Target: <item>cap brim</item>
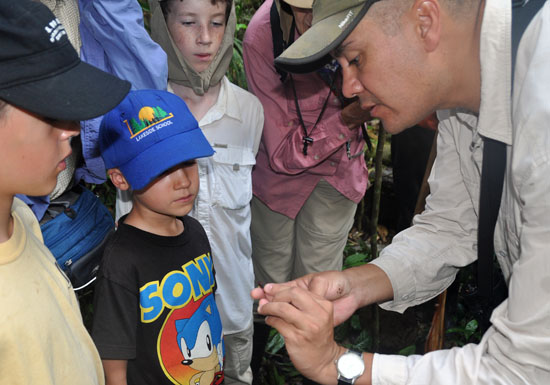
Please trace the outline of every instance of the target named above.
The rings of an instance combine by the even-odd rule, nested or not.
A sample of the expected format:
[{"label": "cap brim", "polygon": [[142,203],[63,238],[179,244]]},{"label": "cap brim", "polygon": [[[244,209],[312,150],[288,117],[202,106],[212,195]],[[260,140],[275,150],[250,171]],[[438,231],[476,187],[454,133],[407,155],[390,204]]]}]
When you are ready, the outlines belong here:
[{"label": "cap brim", "polygon": [[[349,35],[361,20],[370,7],[370,0],[365,3],[346,10],[321,20],[313,25],[278,57],[274,60],[276,66],[288,72],[303,72],[303,68],[307,68],[314,63],[322,62],[324,57],[328,55],[341,44],[344,39]],[[351,11],[354,14],[353,19],[349,20],[345,28],[338,27]]]},{"label": "cap brim", "polygon": [[0,98],[16,106],[42,116],[54,119],[79,121],[93,118],[103,115],[119,104],[130,90],[131,84],[86,63],[80,61],[77,65],[61,73],[47,78],[29,82],[11,87],[0,89]]},{"label": "cap brim", "polygon": [[313,0],[282,0],[286,3],[293,6],[300,8],[311,9],[313,4]]},{"label": "cap brim", "polygon": [[153,145],[134,158],[122,165],[118,166],[129,183],[133,190],[140,190],[146,187],[156,178],[167,170],[181,163],[194,159],[212,156],[214,152],[212,148],[202,133],[201,128],[197,128],[177,135],[171,136]]}]

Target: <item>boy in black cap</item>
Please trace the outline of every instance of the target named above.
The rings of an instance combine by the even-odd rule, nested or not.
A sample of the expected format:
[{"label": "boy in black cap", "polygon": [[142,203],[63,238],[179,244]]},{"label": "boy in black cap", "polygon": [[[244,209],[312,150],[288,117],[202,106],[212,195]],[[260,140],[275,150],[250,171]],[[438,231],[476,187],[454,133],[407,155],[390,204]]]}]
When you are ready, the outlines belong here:
[{"label": "boy in black cap", "polygon": [[196,159],[211,156],[214,152],[184,101],[178,96],[166,91],[140,90],[131,92],[123,102],[104,117],[100,126],[99,141],[102,156],[113,184],[122,191],[132,188],[132,209],[129,214],[120,218],[118,229],[106,246],[95,289],[94,316],[92,335],[102,358],[108,384],[140,385],[185,384],[220,384],[224,379],[224,346],[221,320],[214,297],[215,283],[210,245],[206,233],[198,221],[187,215],[192,209],[199,190],[199,173]]},{"label": "boy in black cap", "polygon": [[64,159],[70,155],[70,139],[78,134],[79,128],[76,122],[101,115],[117,105],[130,88],[130,84],[96,69],[80,61],[77,54],[68,41],[64,27],[46,7],[37,2],[0,0],[0,150],[3,165],[0,169],[0,291],[2,295],[0,302],[0,345],[3,349],[0,364],[0,377],[3,383],[72,384],[104,384],[103,372],[98,354],[83,324],[77,301],[69,281],[60,270],[51,254],[43,244],[39,225],[30,209],[14,196],[19,193],[35,196],[49,194],[55,186],[57,174],[66,167]]}]

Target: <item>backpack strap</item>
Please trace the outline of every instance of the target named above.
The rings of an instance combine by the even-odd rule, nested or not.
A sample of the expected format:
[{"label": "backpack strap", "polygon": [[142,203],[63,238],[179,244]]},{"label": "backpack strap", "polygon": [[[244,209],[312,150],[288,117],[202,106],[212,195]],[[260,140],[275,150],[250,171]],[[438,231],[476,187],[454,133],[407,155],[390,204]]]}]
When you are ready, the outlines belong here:
[{"label": "backpack strap", "polygon": [[542,8],[546,0],[512,0],[512,77],[515,70],[515,66],[518,46],[524,31],[538,11]]},{"label": "backpack strap", "polygon": [[[280,25],[280,17],[279,13],[277,9],[277,5],[274,0],[270,10],[270,20],[272,36],[273,48],[273,59],[277,58],[281,54],[282,54],[286,46],[283,36],[283,32]],[[287,72],[275,66],[275,68],[280,77],[281,82],[284,82],[287,76]],[[290,34],[293,35],[293,32]],[[294,20],[293,25],[294,27]]]},{"label": "backpack strap", "polygon": [[[494,233],[501,201],[506,163],[506,147],[504,143],[484,137],[483,161],[481,178],[478,235],[478,269],[477,273],[478,291],[480,296],[487,298],[491,301],[493,297],[493,287]],[[514,74],[517,51],[523,33],[532,19],[542,6],[546,0],[512,0],[512,80]]]}]

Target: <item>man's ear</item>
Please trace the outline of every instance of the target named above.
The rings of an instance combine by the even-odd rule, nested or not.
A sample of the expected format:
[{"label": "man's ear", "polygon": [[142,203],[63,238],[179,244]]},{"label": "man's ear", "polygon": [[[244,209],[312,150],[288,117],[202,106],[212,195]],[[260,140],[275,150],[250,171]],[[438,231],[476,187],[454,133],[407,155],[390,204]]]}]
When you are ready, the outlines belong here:
[{"label": "man's ear", "polygon": [[415,18],[417,35],[422,42],[426,51],[431,52],[437,48],[440,42],[441,36],[441,25],[442,9],[439,0],[416,0],[412,9]]},{"label": "man's ear", "polygon": [[112,168],[107,171],[108,174],[114,186],[123,191],[130,189],[130,185],[122,173],[118,168]]}]

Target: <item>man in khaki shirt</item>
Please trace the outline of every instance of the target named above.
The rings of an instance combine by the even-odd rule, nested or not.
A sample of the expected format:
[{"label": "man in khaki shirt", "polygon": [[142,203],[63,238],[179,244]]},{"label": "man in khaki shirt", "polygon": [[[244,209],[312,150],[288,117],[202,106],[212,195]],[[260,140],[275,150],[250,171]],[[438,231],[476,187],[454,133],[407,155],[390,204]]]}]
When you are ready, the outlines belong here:
[{"label": "man in khaki shirt", "polygon": [[[320,383],[395,384],[550,384],[550,260],[546,251],[550,234],[550,108],[549,101],[550,67],[550,3],[546,2],[527,26],[518,48],[512,93],[511,20],[511,2],[502,0],[382,0],[377,2],[354,0],[316,0],[313,11],[314,26],[278,59],[280,66],[304,63],[328,49],[338,58],[344,72],[343,93],[349,97],[357,95],[363,107],[379,118],[390,133],[397,133],[437,109],[440,121],[437,156],[429,181],[431,193],[424,213],[416,217],[411,228],[399,234],[374,262],[358,268],[307,276],[285,285],[267,285],[252,292],[260,301],[259,312],[268,315],[265,322],[281,331],[293,362],[302,373]],[[379,302],[384,308],[400,311],[433,298],[452,283],[459,268],[475,261],[477,256],[477,228],[483,143],[487,138],[506,144],[507,160],[503,194],[494,240],[496,255],[508,285],[509,297],[494,310],[491,319],[492,325],[478,344],[406,357],[364,353],[359,361],[333,340],[333,326],[349,317],[358,307]]]}]

